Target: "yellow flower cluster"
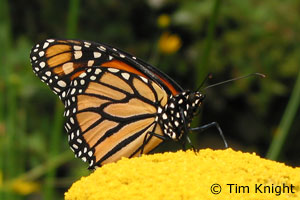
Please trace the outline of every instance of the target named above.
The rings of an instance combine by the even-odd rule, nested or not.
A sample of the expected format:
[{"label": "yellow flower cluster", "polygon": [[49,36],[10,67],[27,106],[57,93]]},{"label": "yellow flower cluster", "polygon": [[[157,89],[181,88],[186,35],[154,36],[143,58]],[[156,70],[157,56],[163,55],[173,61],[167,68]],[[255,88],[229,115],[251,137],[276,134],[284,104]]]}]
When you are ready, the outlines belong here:
[{"label": "yellow flower cluster", "polygon": [[230,149],[222,150],[216,150],[204,149],[195,154],[193,151],[147,155],[141,157],[129,159],[125,158],[118,162],[105,165],[87,177],[85,177],[73,184],[69,191],[65,193],[65,200],[99,200],[103,199],[108,200],[128,199],[133,200],[137,199],[142,200],[211,200],[222,199],[227,200],[231,199],[252,200],[284,200],[282,199],[296,200],[300,200],[300,168],[293,168],[277,162],[261,158],[254,154],[244,153]]}]

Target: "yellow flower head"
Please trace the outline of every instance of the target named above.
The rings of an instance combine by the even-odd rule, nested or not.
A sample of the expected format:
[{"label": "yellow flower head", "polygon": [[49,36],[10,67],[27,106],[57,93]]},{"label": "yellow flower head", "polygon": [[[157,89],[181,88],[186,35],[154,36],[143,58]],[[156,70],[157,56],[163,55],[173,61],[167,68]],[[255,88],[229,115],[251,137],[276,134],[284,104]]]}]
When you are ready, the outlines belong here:
[{"label": "yellow flower head", "polygon": [[159,48],[161,52],[168,54],[174,53],[174,52],[178,51],[182,44],[180,37],[176,34],[171,34],[166,32],[162,34],[159,40]]},{"label": "yellow flower head", "polygon": [[[65,200],[99,200],[116,199],[165,200],[201,200],[230,199],[254,200],[259,199],[270,200],[268,199],[281,200],[285,199],[294,200],[300,200],[300,168],[293,168],[277,162],[264,159],[253,154],[238,152],[231,149],[221,150],[216,151],[208,149],[204,149],[196,153],[192,151],[149,155],[130,159],[125,158],[116,163],[111,163],[103,166],[87,177],[85,177],[73,184],[69,191],[65,193]],[[264,190],[266,187],[280,188],[272,191]],[[259,191],[255,191],[255,184],[259,187]],[[241,187],[235,186],[247,186],[245,190]]]},{"label": "yellow flower head", "polygon": [[163,14],[159,16],[157,22],[159,27],[164,28],[168,27],[170,24],[170,20],[171,22],[169,15],[165,14]]}]

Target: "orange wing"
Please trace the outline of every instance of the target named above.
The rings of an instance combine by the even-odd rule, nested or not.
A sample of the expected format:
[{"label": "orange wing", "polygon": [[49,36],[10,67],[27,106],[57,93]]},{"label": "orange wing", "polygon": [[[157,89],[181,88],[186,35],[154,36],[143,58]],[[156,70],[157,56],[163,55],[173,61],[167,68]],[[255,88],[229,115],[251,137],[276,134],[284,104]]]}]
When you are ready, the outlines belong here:
[{"label": "orange wing", "polygon": [[168,97],[165,91],[154,82],[136,74],[114,68],[105,68],[95,67],[89,69],[71,82],[70,86],[67,92],[65,114],[68,119],[65,126],[69,136],[69,143],[76,156],[90,163],[90,168],[118,160],[122,157],[132,157],[140,154],[144,139],[146,142],[142,152],[147,153],[157,146],[162,140],[156,137],[152,137],[151,132],[158,134],[163,135],[161,128],[158,124],[157,119],[158,109],[161,109],[167,102]]}]

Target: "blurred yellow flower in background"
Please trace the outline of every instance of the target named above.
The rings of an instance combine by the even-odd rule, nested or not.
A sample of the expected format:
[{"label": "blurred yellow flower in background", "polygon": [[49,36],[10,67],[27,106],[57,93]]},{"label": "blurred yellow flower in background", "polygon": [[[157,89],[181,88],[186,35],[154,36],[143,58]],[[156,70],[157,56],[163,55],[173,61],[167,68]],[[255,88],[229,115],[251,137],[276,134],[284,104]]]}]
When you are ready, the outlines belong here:
[{"label": "blurred yellow flower in background", "polygon": [[36,182],[30,181],[25,181],[21,179],[16,179],[12,184],[12,190],[19,194],[23,195],[27,195],[37,191],[40,189],[40,185]]},{"label": "blurred yellow flower in background", "polygon": [[157,22],[159,27],[164,28],[168,27],[170,24],[171,20],[169,16],[170,15],[164,14],[163,14],[159,16]]},{"label": "blurred yellow flower in background", "polygon": [[163,53],[167,54],[171,54],[179,50],[182,44],[181,38],[176,34],[172,34],[168,32],[164,32],[161,36],[159,40],[159,50]]}]

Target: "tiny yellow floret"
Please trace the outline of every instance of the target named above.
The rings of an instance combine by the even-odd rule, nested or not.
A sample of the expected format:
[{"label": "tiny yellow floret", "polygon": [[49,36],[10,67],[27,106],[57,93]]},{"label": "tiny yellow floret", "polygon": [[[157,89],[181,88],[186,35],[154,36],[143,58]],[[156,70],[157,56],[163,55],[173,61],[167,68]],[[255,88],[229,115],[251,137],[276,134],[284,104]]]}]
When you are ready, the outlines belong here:
[{"label": "tiny yellow floret", "polygon": [[192,151],[179,151],[175,153],[168,153],[149,155],[130,159],[124,158],[118,162],[105,165],[99,168],[87,177],[83,177],[79,181],[75,182],[65,195],[65,200],[141,200],[213,200],[220,199],[229,200],[233,199],[250,200],[300,200],[300,168],[293,168],[281,163],[261,158],[254,154],[240,152],[231,149],[219,150],[204,149],[196,153]]}]

